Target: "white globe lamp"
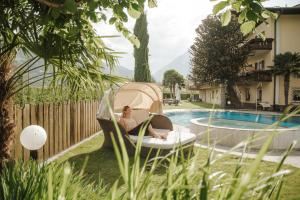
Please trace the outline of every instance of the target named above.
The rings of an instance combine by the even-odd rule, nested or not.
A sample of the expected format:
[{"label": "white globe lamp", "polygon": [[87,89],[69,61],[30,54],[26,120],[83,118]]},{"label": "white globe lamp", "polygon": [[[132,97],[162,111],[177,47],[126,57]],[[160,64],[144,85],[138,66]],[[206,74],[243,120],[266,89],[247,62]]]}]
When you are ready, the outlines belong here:
[{"label": "white globe lamp", "polygon": [[20,139],[20,141],[23,147],[29,150],[34,151],[39,149],[42,148],[45,143],[46,143],[47,137],[46,131],[41,126],[35,125],[31,125],[27,127],[21,132]]}]

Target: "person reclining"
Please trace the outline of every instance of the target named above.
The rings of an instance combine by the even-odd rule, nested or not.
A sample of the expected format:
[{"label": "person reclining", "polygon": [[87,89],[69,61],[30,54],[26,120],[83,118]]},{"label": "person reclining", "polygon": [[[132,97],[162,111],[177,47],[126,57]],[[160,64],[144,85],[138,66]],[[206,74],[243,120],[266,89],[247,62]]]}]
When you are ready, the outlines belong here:
[{"label": "person reclining", "polygon": [[[124,106],[122,111],[122,115],[119,120],[119,122],[124,128],[127,132],[128,134],[133,135],[138,135],[143,128],[145,128],[145,136],[149,135],[150,136],[157,138],[164,139],[166,139],[168,135],[168,133],[160,133],[155,131],[152,127],[150,123],[146,120],[143,122],[139,124],[136,121],[131,115],[132,110],[131,109],[129,106]],[[146,129],[145,127],[146,125]]]}]

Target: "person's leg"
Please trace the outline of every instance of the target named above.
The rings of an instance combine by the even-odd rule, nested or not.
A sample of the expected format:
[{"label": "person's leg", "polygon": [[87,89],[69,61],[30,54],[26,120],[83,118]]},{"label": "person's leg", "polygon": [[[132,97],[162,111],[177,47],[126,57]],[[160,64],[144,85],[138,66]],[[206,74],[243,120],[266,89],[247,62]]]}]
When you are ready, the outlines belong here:
[{"label": "person's leg", "polygon": [[151,125],[151,123],[148,128],[149,134],[150,135],[156,138],[165,139],[167,138],[168,134],[169,133],[159,133],[155,131]]},{"label": "person's leg", "polygon": [[168,135],[168,133],[159,133],[155,131],[151,125],[148,120],[147,120],[143,122],[133,129],[128,132],[131,135],[139,135],[140,131],[144,128],[145,128],[145,134],[144,134],[145,136],[149,135],[153,137],[162,139],[166,139]]},{"label": "person's leg", "polygon": [[145,136],[149,135],[148,126],[149,128],[150,123],[147,124],[146,122],[148,121],[146,121],[141,123],[140,124],[128,132],[130,135],[139,135],[140,131],[144,128],[145,128],[145,134],[144,134]]}]

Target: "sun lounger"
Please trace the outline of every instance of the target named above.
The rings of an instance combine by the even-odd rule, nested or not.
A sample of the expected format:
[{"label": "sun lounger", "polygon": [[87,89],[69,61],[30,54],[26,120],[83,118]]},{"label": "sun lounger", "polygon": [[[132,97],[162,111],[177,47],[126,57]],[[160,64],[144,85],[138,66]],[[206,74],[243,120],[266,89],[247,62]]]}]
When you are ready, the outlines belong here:
[{"label": "sun lounger", "polygon": [[262,110],[270,109],[271,107],[271,105],[267,102],[261,102],[257,104],[261,107],[262,107]]},{"label": "sun lounger", "polygon": [[[160,156],[165,155],[171,152],[176,147],[182,146],[185,152],[189,151],[193,148],[193,144],[196,138],[194,134],[188,133],[177,133],[173,130],[173,126],[170,120],[166,116],[162,115],[154,115],[152,119],[151,118],[151,123],[152,127],[158,131],[166,131],[170,132],[168,138],[165,140],[153,138],[148,136],[144,136],[142,143],[141,156],[146,158],[150,152],[150,157],[154,157],[160,148]],[[103,147],[113,149],[113,145],[112,140],[110,133],[112,133],[117,142],[120,149],[120,144],[117,138],[118,138],[117,131],[112,121],[104,119],[98,119],[98,120],[103,131],[105,140],[104,141]],[[133,155],[135,152],[135,144],[137,141],[137,136],[128,135],[124,128],[120,125],[118,125],[128,153],[129,155]]]}]

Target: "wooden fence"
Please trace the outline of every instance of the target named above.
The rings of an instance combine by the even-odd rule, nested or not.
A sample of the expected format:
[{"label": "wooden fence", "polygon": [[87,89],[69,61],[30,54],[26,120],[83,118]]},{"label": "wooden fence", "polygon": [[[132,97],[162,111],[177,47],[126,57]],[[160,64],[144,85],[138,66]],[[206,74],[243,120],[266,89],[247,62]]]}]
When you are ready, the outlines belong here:
[{"label": "wooden fence", "polygon": [[20,134],[23,129],[29,125],[40,125],[47,131],[47,141],[43,148],[38,151],[38,160],[42,161],[60,152],[77,143],[99,131],[100,127],[96,119],[96,114],[99,103],[98,101],[81,101],[79,102],[47,103],[36,105],[31,105],[27,104],[22,108],[15,106],[14,113],[14,118],[16,126],[15,131],[13,154],[15,159],[19,159],[28,160],[30,157],[30,151],[23,148],[20,142]]}]

